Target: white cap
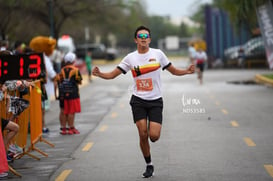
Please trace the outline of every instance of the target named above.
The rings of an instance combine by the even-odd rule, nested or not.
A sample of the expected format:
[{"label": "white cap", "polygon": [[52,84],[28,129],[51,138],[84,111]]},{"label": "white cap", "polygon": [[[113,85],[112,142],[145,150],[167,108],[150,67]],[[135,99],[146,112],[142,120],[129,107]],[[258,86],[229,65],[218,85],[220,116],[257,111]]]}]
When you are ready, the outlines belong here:
[{"label": "white cap", "polygon": [[64,57],[65,64],[66,63],[73,63],[75,61],[76,57],[76,55],[74,53],[70,52],[68,52]]}]

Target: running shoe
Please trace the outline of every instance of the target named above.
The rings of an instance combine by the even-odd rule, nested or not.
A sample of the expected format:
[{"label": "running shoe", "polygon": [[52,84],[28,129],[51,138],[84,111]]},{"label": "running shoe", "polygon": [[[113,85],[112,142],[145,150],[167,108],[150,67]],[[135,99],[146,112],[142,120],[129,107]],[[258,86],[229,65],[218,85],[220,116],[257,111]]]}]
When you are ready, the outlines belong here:
[{"label": "running shoe", "polygon": [[146,167],[146,171],[143,173],[142,177],[145,178],[149,178],[153,176],[154,174],[154,166],[152,165],[147,165]]},{"label": "running shoe", "polygon": [[7,156],[7,160],[8,162],[12,162],[15,154],[9,151],[8,150]]},{"label": "running shoe", "polygon": [[0,173],[0,179],[3,179],[8,176],[8,172],[4,172]]},{"label": "running shoe", "polygon": [[18,146],[15,144],[11,144],[9,147],[9,151],[13,153],[18,155],[19,154],[23,153],[23,149]]},{"label": "running shoe", "polygon": [[44,133],[49,133],[49,128],[43,128],[42,131]]},{"label": "running shoe", "polygon": [[70,128],[70,129],[73,133],[74,134],[80,134],[80,132],[75,128]]},{"label": "running shoe", "polygon": [[65,135],[67,134],[67,129],[65,128],[60,128],[61,132],[60,130],[60,134]]},{"label": "running shoe", "polygon": [[74,133],[71,128],[66,128],[67,130],[67,134],[71,135],[75,134]]}]

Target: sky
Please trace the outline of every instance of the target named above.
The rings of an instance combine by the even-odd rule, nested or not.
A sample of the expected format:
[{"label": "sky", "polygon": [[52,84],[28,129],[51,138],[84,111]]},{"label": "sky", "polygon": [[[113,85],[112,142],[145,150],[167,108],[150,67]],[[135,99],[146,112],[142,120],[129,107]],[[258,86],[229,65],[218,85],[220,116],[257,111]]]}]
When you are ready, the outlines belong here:
[{"label": "sky", "polygon": [[177,21],[175,20],[180,19],[183,17],[192,15],[196,10],[200,4],[210,3],[213,1],[211,0],[145,0],[146,2],[147,7],[147,11],[149,15],[160,15],[165,16],[169,15],[170,16],[172,20]]}]

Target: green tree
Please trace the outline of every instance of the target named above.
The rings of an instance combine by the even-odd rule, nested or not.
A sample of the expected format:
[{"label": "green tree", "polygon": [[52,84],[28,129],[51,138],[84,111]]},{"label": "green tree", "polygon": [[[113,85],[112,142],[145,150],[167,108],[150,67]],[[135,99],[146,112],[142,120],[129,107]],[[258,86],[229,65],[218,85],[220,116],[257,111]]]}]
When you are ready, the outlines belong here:
[{"label": "green tree", "polygon": [[17,12],[19,9],[19,1],[17,0],[12,0],[8,1],[0,0],[0,34],[2,39],[5,40],[7,39],[8,33],[9,32],[18,24],[18,21],[19,17]]}]

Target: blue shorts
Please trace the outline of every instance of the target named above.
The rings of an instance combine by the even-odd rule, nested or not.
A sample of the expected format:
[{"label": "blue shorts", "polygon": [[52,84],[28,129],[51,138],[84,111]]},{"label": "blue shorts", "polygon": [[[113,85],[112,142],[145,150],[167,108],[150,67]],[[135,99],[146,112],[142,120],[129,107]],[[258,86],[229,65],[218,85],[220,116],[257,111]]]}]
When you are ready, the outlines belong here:
[{"label": "blue shorts", "polygon": [[162,124],[162,120],[163,104],[163,99],[161,98],[154,100],[144,100],[136,96],[132,95],[130,102],[131,107],[134,121],[134,123],[142,119],[148,119],[149,121],[156,122],[160,124]]}]

